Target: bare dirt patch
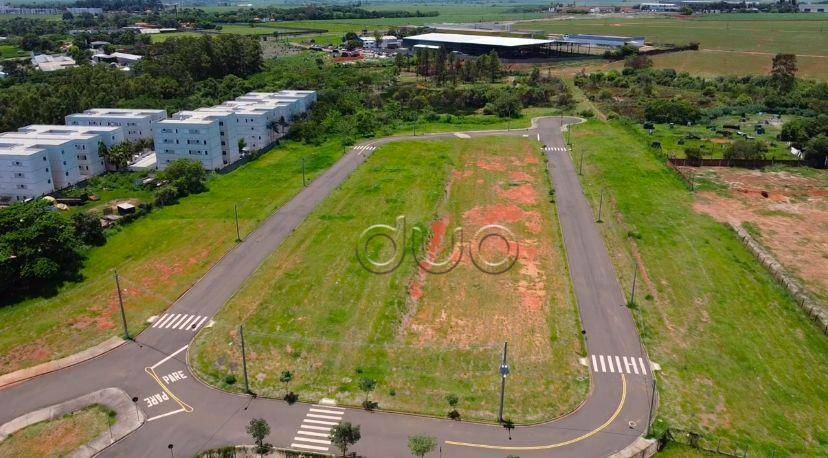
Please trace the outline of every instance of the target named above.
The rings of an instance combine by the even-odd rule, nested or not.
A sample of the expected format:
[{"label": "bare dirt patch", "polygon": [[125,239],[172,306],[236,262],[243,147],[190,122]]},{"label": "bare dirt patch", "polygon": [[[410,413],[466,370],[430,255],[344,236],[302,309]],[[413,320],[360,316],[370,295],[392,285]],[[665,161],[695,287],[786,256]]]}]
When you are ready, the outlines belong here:
[{"label": "bare dirt patch", "polygon": [[746,223],[753,234],[787,269],[799,277],[812,292],[825,300],[828,296],[828,278],[825,274],[828,269],[828,172],[807,169],[800,171],[764,171],[718,168],[701,169],[704,177],[725,188],[718,191],[700,191],[693,209],[711,216],[720,221],[738,224]]}]

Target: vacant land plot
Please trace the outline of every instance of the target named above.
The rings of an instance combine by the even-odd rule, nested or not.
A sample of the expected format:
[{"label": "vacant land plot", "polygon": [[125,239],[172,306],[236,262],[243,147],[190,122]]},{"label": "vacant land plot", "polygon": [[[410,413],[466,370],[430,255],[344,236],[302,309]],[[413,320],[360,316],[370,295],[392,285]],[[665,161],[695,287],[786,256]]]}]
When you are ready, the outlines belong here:
[{"label": "vacant land plot", "polygon": [[828,15],[715,15],[688,18],[681,17],[581,19],[535,21],[520,23],[520,28],[528,30],[540,30],[547,33],[576,33],[645,36],[648,41],[659,43],[686,44],[690,42],[700,42],[702,50],[698,52],[687,52],[654,56],[655,67],[674,68],[694,74],[741,74],[767,73],[773,55],[780,52],[798,54],[799,76],[825,80],[828,76],[828,32]]},{"label": "vacant land plot", "polygon": [[649,149],[646,136],[620,123],[590,122],[574,129],[575,150],[586,152],[584,171],[587,195],[597,204],[601,188],[606,190],[604,205],[614,215],[602,226],[625,286],[630,288],[632,259],[640,264],[637,317],[652,359],[661,365],[659,417],[665,424],[748,446],[752,453],[822,456],[828,453],[828,386],[823,382],[828,376],[828,341],[739,241],[730,228],[693,210],[693,196],[674,171],[669,170],[655,151]]},{"label": "vacant land plot", "polygon": [[0,373],[5,373],[70,354],[100,342],[120,332],[118,304],[112,270],[117,269],[122,278],[128,320],[133,333],[143,329],[146,318],[165,309],[228,250],[235,244],[234,205],[238,205],[242,234],[249,232],[302,188],[302,157],[306,157],[305,168],[310,178],[317,176],[339,158],[343,151],[341,144],[334,142],[317,147],[293,144],[278,149],[227,175],[215,175],[208,181],[209,191],[183,199],[179,204],[160,209],[110,235],[106,246],[91,249],[82,272],[83,282],[66,284],[53,298],[35,299],[0,308]]},{"label": "vacant land plot", "polygon": [[801,279],[806,287],[824,302],[828,303],[828,212],[828,174],[825,170],[799,169],[757,171],[722,168],[707,168],[693,171],[703,180],[710,180],[713,189],[699,192],[694,206],[696,210],[710,215],[719,221],[744,225],[788,270]]},{"label": "vacant land plot", "polygon": [[[228,376],[241,377],[237,325],[243,324],[253,391],[279,397],[285,388],[278,379],[283,370],[295,373],[291,388],[307,401],[331,396],[346,404],[359,404],[364,399],[358,384],[365,377],[379,382],[372,397],[383,408],[440,415],[447,413],[446,395],[453,393],[460,397],[459,410],[465,418],[495,420],[499,386],[497,369],[504,340],[509,342],[512,367],[507,404],[515,421],[536,421],[572,410],[584,396],[588,385],[577,361],[581,351],[575,306],[571,295],[547,179],[538,145],[520,137],[396,143],[383,147],[313,214],[260,269],[217,317],[217,325],[203,332],[190,355],[200,375],[212,383],[230,389]],[[361,233],[372,224],[392,224],[398,215],[405,215],[408,229],[403,247],[423,250],[439,259],[451,256],[453,228],[462,226],[467,241],[482,226],[496,222],[511,229],[519,245],[519,259],[511,270],[498,276],[476,270],[466,251],[454,271],[434,275],[419,268],[410,254],[394,272],[378,276],[364,269],[353,254]],[[483,245],[487,257],[504,247],[497,238]],[[417,227],[425,237],[414,237],[412,229]]]},{"label": "vacant land plot", "polygon": [[108,410],[99,406],[92,406],[57,419],[41,422],[27,427],[15,433],[0,443],[0,456],[9,457],[60,457],[67,456],[76,449],[92,440],[107,430],[109,423],[116,421],[109,416]]},{"label": "vacant land plot", "polygon": [[27,54],[15,45],[0,45],[0,58],[4,59],[9,58],[13,58],[26,56]]}]

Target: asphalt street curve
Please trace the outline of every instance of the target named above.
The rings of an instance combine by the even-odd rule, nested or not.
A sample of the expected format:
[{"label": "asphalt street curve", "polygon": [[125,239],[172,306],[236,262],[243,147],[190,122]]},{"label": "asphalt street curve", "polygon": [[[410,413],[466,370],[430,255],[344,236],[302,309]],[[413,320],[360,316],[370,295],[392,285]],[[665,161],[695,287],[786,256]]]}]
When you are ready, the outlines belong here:
[{"label": "asphalt street curve", "polygon": [[[326,428],[341,420],[361,425],[362,438],[353,450],[365,457],[407,457],[407,438],[417,432],[437,437],[442,457],[490,457],[521,456],[602,457],[623,449],[645,432],[652,406],[652,369],[640,341],[613,266],[583,191],[562,135],[562,126],[579,121],[573,118],[536,118],[531,129],[392,137],[361,143],[280,209],[222,259],[163,315],[133,341],[89,361],[0,389],[0,425],[25,413],[106,387],[120,387],[136,400],[136,410],[141,409],[148,419],[138,430],[104,450],[100,456],[148,457],[191,456],[203,449],[230,444],[251,443],[244,428],[252,417],[264,417],[273,428],[268,440],[277,446],[316,451],[328,450]],[[209,387],[196,380],[187,364],[188,344],[272,252],[284,241],[309,213],[367,159],[376,147],[393,141],[475,137],[493,135],[532,136],[545,145],[550,175],[555,188],[568,261],[581,315],[591,377],[591,389],[587,399],[575,412],[545,424],[515,428],[510,437],[502,427],[416,416],[299,403],[290,407],[282,401],[230,394]]]}]

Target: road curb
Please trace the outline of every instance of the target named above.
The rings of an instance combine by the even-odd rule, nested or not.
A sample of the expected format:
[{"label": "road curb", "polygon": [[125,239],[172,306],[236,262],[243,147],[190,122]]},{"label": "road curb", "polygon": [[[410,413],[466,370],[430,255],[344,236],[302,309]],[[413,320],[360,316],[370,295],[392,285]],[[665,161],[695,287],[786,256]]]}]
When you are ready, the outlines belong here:
[{"label": "road curb", "polygon": [[75,457],[92,457],[104,449],[125,437],[140,427],[145,422],[145,416],[133,403],[127,394],[119,388],[106,388],[67,401],[49,406],[20,416],[0,426],[0,441],[4,440],[10,435],[26,427],[40,422],[54,419],[77,411],[92,405],[102,405],[116,412],[118,421],[112,425],[111,430],[106,431],[73,452],[70,456]]},{"label": "road curb", "polygon": [[59,370],[81,363],[101,355],[118,347],[127,341],[119,337],[114,336],[95,346],[74,354],[58,359],[27,368],[22,369],[0,376],[0,388],[33,378],[38,376]]},{"label": "road curb", "polygon": [[610,458],[648,458],[656,454],[658,450],[658,441],[651,439],[647,439],[642,436],[637,438],[635,442],[634,442],[624,449],[616,453],[608,456]]}]

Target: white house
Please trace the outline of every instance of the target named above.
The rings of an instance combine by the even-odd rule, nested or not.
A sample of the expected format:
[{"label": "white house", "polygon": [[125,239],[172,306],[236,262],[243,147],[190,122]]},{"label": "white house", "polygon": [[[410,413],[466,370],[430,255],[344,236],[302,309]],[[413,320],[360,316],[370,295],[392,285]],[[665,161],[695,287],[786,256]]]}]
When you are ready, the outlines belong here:
[{"label": "white house", "polygon": [[29,138],[18,138],[8,135],[13,133],[0,134],[0,147],[14,150],[31,149],[38,149],[45,152],[49,166],[53,187],[56,190],[75,184],[83,179],[80,172],[75,144],[72,140]]},{"label": "white house", "polygon": [[125,140],[132,141],[143,139],[153,139],[155,124],[168,117],[165,110],[147,109],[121,109],[100,108],[87,110],[82,113],[72,114],[65,117],[66,126],[109,126],[124,127]]},{"label": "white house", "polygon": [[65,131],[61,133],[44,133],[37,130],[25,132],[9,132],[0,134],[0,138],[44,140],[62,142],[61,147],[64,147],[74,152],[77,160],[78,170],[83,179],[98,175],[105,171],[104,159],[98,154],[99,144],[103,140],[99,134],[69,131]]},{"label": "white house", "polygon": [[30,198],[34,198],[54,191],[49,160],[45,149],[33,146],[7,142],[0,140],[0,202],[8,202],[23,201]]},{"label": "white house", "polygon": [[798,8],[799,12],[804,13],[828,13],[828,4],[822,3],[823,4],[809,3],[799,3]]}]

